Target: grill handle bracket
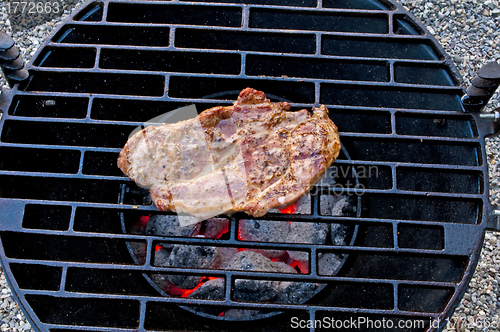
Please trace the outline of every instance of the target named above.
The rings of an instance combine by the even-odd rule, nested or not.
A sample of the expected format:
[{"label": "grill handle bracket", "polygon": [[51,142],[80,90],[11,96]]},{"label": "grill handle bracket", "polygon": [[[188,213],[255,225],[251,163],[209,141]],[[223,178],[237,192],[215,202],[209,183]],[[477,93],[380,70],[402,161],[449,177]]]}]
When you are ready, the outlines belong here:
[{"label": "grill handle bracket", "polygon": [[14,40],[6,33],[0,30],[0,67],[8,83],[11,88],[17,83],[21,82],[27,79],[29,76],[24,59],[22,57],[19,50],[15,45]]},{"label": "grill handle bracket", "polygon": [[479,112],[486,106],[493,95],[500,85],[500,65],[495,60],[482,66],[475,77],[471,81],[471,85],[466,89],[466,93],[462,98],[462,103],[465,111],[470,112]]},{"label": "grill handle bracket", "polygon": [[495,137],[500,135],[500,108],[497,108],[492,111],[487,113],[481,113],[475,112],[471,113],[475,118],[478,132],[481,137]]}]

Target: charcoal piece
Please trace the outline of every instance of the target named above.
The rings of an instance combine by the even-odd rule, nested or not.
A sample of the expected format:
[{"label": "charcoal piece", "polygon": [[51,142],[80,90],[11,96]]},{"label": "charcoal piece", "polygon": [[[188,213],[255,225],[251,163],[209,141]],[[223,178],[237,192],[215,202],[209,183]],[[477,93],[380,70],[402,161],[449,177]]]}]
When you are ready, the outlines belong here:
[{"label": "charcoal piece", "polygon": [[[142,265],[145,263],[146,259],[146,255],[147,247],[146,243],[142,242],[132,241],[134,242],[128,242],[129,247],[136,259],[138,263],[138,264]],[[145,234],[145,224],[141,222],[137,222],[131,226],[129,230],[130,235],[131,234],[141,234],[139,235]]]},{"label": "charcoal piece", "polygon": [[341,255],[330,253],[320,253],[318,256],[318,274],[321,275],[335,275],[342,262],[343,259]]},{"label": "charcoal piece", "polygon": [[150,274],[150,278],[159,288],[165,292],[167,292],[171,284],[169,280],[168,279],[168,275],[164,274],[154,273],[155,274]]},{"label": "charcoal piece", "polygon": [[[234,299],[241,301],[253,301],[258,302],[267,301],[276,296],[279,283],[278,281],[257,280],[245,279],[239,279],[235,281],[234,292]],[[233,258],[228,267],[229,269],[236,270],[252,271],[277,272],[277,268],[273,264],[271,260],[260,254],[249,250],[245,250],[240,252]]]},{"label": "charcoal piece", "polygon": [[[289,232],[290,224],[288,221],[277,221],[255,220],[242,219],[239,223],[239,234],[242,239],[247,241],[264,242],[283,242]],[[286,252],[283,250],[274,250],[258,249],[252,248],[251,250],[272,259],[282,256]]]},{"label": "charcoal piece", "polygon": [[276,272],[287,273],[297,273],[297,270],[291,266],[285,263],[281,262],[272,262],[273,266],[276,270]]},{"label": "charcoal piece", "polygon": [[175,237],[191,237],[195,236],[199,233],[201,222],[194,223],[190,224],[180,224],[178,216],[172,215],[152,215],[149,219],[147,223],[146,230],[146,234],[151,235],[157,235]]},{"label": "charcoal piece", "polygon": [[277,295],[272,302],[287,304],[297,304],[302,303],[312,297],[318,288],[318,284],[314,283],[306,282],[281,282],[278,287],[278,291]]},{"label": "charcoal piece", "polygon": [[251,271],[271,271],[275,272],[277,270],[274,266],[272,261],[266,257],[258,253],[248,250],[243,251],[239,252],[234,256],[229,265],[228,269],[236,270]]},{"label": "charcoal piece", "polygon": [[135,223],[130,227],[129,232],[131,234],[145,234],[146,230],[146,223],[139,221]]},{"label": "charcoal piece", "polygon": [[250,319],[254,317],[257,317],[265,313],[265,312],[261,310],[239,309],[230,309],[226,311],[225,310],[224,316],[226,319],[231,320],[243,320]]},{"label": "charcoal piece", "polygon": [[225,285],[224,279],[220,278],[216,278],[218,279],[213,279],[206,282],[190,294],[188,298],[200,299],[211,300],[223,300],[225,297],[225,289],[224,285]]},{"label": "charcoal piece", "polygon": [[146,261],[146,257],[147,245],[143,242],[128,242],[129,246],[139,265],[143,265]]},{"label": "charcoal piece", "polygon": [[169,265],[168,264],[168,263],[170,256],[172,250],[166,248],[160,245],[156,248],[159,250],[155,250],[154,257],[154,266],[164,267]]},{"label": "charcoal piece", "polygon": [[[216,247],[187,245],[174,245],[166,266],[173,267],[200,268],[213,268],[218,262],[219,256]],[[176,286],[185,289],[191,289],[197,286],[201,278],[200,276],[178,275],[169,275],[169,280]]]},{"label": "charcoal piece", "polygon": [[273,281],[260,280],[242,279],[235,280],[234,298],[239,301],[260,302],[267,301],[271,299],[277,295],[278,290],[279,282]]},{"label": "charcoal piece", "polygon": [[311,214],[311,198],[310,194],[305,194],[307,195],[304,195],[299,198],[297,206],[298,206],[297,211],[294,213],[299,214]]},{"label": "charcoal piece", "polygon": [[220,259],[219,257],[218,269],[227,269],[229,264],[235,255],[238,254],[238,249],[233,247],[217,247]]},{"label": "charcoal piece", "polygon": [[320,214],[328,216],[342,216],[347,215],[342,211],[351,206],[348,198],[343,196],[333,195],[322,195],[320,198]]},{"label": "charcoal piece", "polygon": [[335,245],[339,245],[337,246],[346,245],[347,243],[347,234],[348,228],[346,225],[342,224],[333,224],[333,223],[329,226],[331,226],[331,240],[334,246]]},{"label": "charcoal piece", "polygon": [[207,238],[219,238],[224,232],[228,230],[228,228],[229,220],[224,218],[212,218],[206,220],[202,222],[202,229],[203,227],[202,235]]},{"label": "charcoal piece", "polygon": [[[290,231],[286,239],[287,244],[288,243],[321,244],[325,244],[329,229],[329,224],[323,223],[295,222],[291,222],[290,227]],[[295,260],[302,261],[307,261],[309,256],[308,252],[298,251],[293,251],[289,250],[288,253],[291,258]]]}]

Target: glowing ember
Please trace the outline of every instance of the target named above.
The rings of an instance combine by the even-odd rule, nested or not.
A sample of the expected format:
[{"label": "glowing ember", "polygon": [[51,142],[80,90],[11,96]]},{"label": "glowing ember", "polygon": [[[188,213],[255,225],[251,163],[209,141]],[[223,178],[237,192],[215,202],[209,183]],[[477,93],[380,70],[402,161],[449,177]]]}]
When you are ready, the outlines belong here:
[{"label": "glowing ember", "polygon": [[147,224],[148,221],[151,215],[147,215],[149,216],[141,216],[139,219],[142,224]]},{"label": "glowing ember", "polygon": [[284,214],[293,214],[297,213],[299,206],[299,200],[296,201],[296,202],[289,206],[282,209],[280,209],[280,212]]},{"label": "glowing ember", "polygon": [[172,296],[179,296],[184,298],[187,297],[196,290],[200,287],[206,282],[210,280],[219,279],[216,277],[202,277],[199,282],[197,286],[191,289],[185,289],[177,287],[171,284],[168,290],[168,294]]}]

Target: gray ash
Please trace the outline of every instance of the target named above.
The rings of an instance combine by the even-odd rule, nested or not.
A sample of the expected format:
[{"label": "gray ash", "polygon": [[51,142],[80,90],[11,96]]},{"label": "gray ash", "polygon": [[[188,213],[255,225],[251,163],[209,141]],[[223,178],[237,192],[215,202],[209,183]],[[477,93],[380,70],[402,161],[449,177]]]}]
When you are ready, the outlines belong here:
[{"label": "gray ash", "polygon": [[198,235],[201,226],[201,222],[196,223],[187,225],[181,225],[177,216],[173,215],[152,215],[149,219],[147,223],[146,230],[146,234],[151,235],[159,235],[171,237],[192,237]]},{"label": "gray ash", "polygon": [[[329,232],[330,225],[326,223],[292,222],[290,226],[290,231],[287,236],[285,242],[288,243],[319,244],[325,244],[327,236]],[[289,249],[288,254],[292,259],[304,262],[309,260],[309,255],[307,252],[295,251],[290,251]]]},{"label": "gray ash", "polygon": [[245,320],[260,316],[265,313],[264,311],[260,310],[238,309],[230,309],[226,311],[225,310],[224,316],[226,319],[231,320]]},{"label": "gray ash", "polygon": [[342,255],[330,253],[320,253],[318,256],[318,275],[326,275],[331,276],[336,274],[338,269],[341,265],[343,259]]},{"label": "gray ash", "polygon": [[[278,281],[273,281],[249,279],[236,279],[234,287],[234,298],[240,301],[263,302],[271,299],[277,295]],[[228,267],[229,269],[236,270],[251,271],[276,272],[277,269],[271,260],[260,254],[249,250],[245,250],[240,252],[233,258]]]},{"label": "gray ash", "polygon": [[224,279],[220,278],[209,280],[203,284],[195,290],[189,295],[186,297],[196,299],[217,300],[223,300],[225,297],[225,284]]},{"label": "gray ash", "polygon": [[217,247],[217,249],[219,253],[219,257],[218,268],[221,269],[228,269],[228,265],[229,265],[234,256],[238,254],[238,249],[233,247]]},{"label": "gray ash", "polygon": [[[249,241],[274,243],[272,242],[282,242],[286,237],[290,231],[290,223],[287,221],[276,221],[254,220],[243,219],[239,221],[239,236],[243,239]],[[279,257],[285,254],[285,250],[276,250],[254,249],[250,249],[272,259]]]},{"label": "gray ash", "polygon": [[[214,247],[186,245],[174,245],[166,266],[171,267],[202,268],[214,268],[219,258],[217,249]],[[177,287],[185,289],[191,289],[197,286],[201,280],[201,276],[179,275],[169,275],[169,280]]]},{"label": "gray ash", "polygon": [[281,282],[278,287],[278,291],[277,295],[272,302],[287,304],[297,304],[302,303],[310,298],[313,293],[317,290],[319,286],[317,283],[303,282]]}]

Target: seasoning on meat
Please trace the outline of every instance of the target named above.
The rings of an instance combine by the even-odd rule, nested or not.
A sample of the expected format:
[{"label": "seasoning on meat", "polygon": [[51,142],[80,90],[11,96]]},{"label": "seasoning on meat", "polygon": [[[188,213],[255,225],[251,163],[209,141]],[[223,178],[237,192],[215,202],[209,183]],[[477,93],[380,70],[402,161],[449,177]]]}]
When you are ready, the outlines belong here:
[{"label": "seasoning on meat", "polygon": [[313,116],[305,109],[295,112],[286,112],[291,108],[287,102],[271,103],[261,91],[245,88],[232,106],[219,106],[206,110],[193,119],[176,123],[147,127],[130,138],[120,153],[117,166],[140,186],[149,188],[152,200],[160,211],[170,210],[179,213],[186,213],[203,220],[221,214],[242,211],[255,217],[263,216],[272,208],[288,206],[313,187],[323,176],[327,169],[339,155],[340,143],[337,127],[328,116],[328,110],[323,104],[320,108],[313,107]]}]

